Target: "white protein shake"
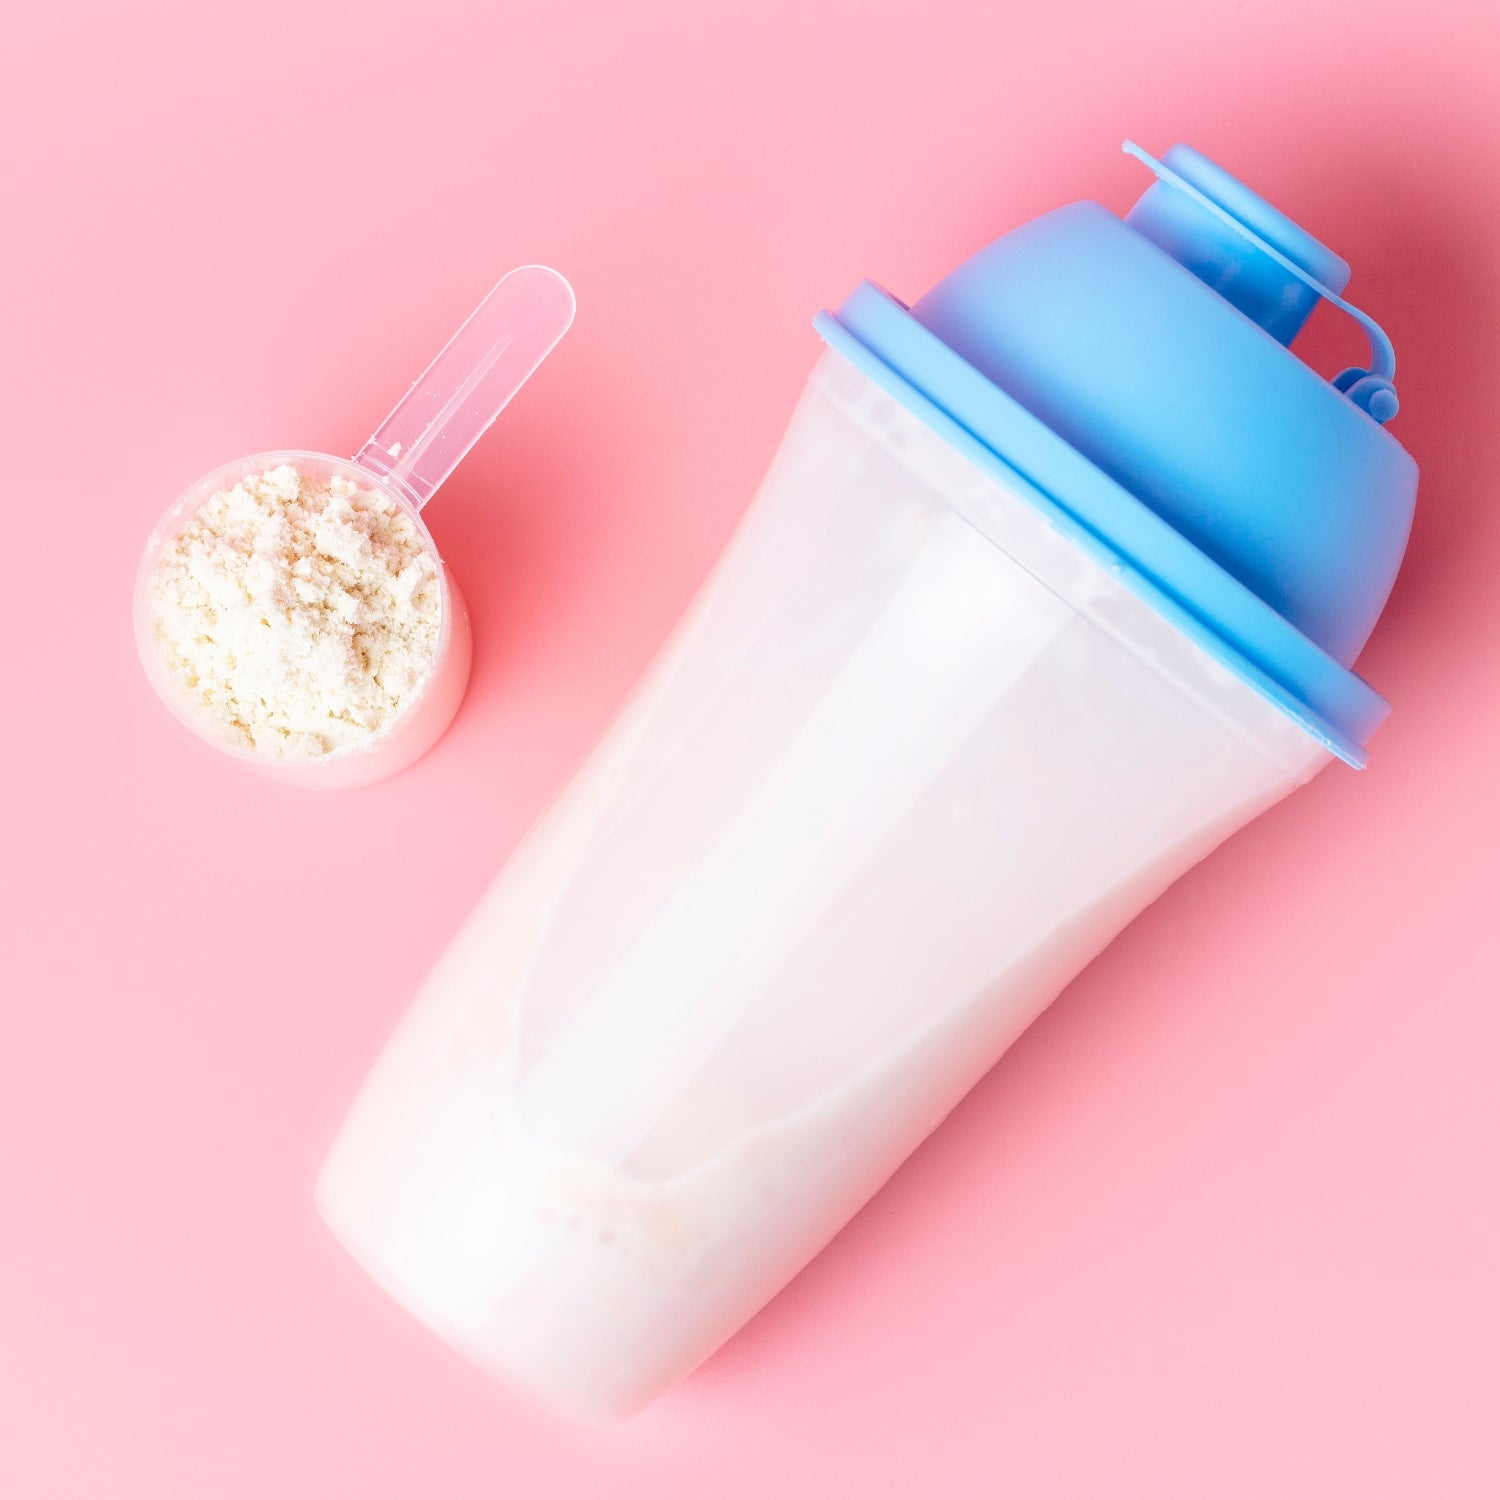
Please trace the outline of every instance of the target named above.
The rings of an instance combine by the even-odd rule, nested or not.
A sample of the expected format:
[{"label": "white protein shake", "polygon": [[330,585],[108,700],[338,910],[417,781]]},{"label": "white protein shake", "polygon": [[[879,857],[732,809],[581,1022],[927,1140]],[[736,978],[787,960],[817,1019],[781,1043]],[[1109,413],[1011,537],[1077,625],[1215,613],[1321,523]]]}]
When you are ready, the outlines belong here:
[{"label": "white protein shake", "polygon": [[[606,1420],[627,1416],[709,1354],[823,1246],[1081,966],[1143,906],[1232,830],[1323,765],[1327,752],[1068,545],[1022,499],[965,463],[834,354],[827,355],[744,530],[640,693],[469,920],[369,1080],[322,1176],[319,1205],[348,1248],[403,1302],[498,1377],[574,1414]],[[1050,586],[977,528],[995,530]],[[797,693],[786,689],[788,657],[800,656]]]},{"label": "white protein shake", "polygon": [[[908,306],[868,281],[814,323],[827,345],[760,491],[711,579],[626,708],[459,932],[366,1084],[331,1153],[318,1189],[322,1212],[360,1263],[447,1340],[503,1382],[559,1410],[598,1421],[628,1417],[704,1359],[823,1247],[1085,964],[1180,874],[1336,757],[1356,767],[1389,705],[1351,670],[1395,580],[1414,506],[1416,466],[1383,425],[1395,415],[1394,350],[1376,323],[1342,299],[1349,265],[1220,168],[1184,146],[1157,162],[1127,144],[1156,176],[1125,218],[1081,201],[1001,235]],[[1370,364],[1325,381],[1286,347],[1320,300],[1354,318],[1370,341]]]}]

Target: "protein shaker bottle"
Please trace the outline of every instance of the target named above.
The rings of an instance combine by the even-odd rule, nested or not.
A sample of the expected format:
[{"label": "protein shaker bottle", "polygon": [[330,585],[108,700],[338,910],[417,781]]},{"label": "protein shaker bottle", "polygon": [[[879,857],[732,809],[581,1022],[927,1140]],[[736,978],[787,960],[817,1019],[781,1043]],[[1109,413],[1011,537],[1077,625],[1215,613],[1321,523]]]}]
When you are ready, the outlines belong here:
[{"label": "protein shaker bottle", "polygon": [[[355,1256],[407,1306],[496,1377],[560,1409],[601,1420],[628,1416],[705,1358],[816,1254],[1075,974],[1175,878],[1336,756],[1356,767],[1388,705],[1348,669],[1386,600],[1409,533],[1417,467],[1382,425],[1396,411],[1391,346],[1374,323],[1339,299],[1348,265],[1203,156],[1179,145],[1159,163],[1128,145],[1158,178],[1124,220],[1087,201],[1028,222],[972,257],[909,309],[868,282],[816,325],[827,344],[755,504],[701,596],[622,714],[463,928],[385,1052],[345,1125],[319,1183],[322,1212]],[[1320,297],[1358,318],[1372,342],[1371,367],[1324,381],[1285,348]]]}]

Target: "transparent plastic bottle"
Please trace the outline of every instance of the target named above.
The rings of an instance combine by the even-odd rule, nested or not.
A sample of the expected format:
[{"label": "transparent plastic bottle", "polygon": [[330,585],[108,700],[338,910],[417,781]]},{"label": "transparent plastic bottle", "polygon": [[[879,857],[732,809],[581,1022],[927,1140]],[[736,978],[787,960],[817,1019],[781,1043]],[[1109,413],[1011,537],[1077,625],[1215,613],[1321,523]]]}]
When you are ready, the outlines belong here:
[{"label": "transparent plastic bottle", "polygon": [[[1087,455],[998,384],[1020,368],[926,365],[891,341],[940,342],[912,313],[868,286],[820,325],[828,342],[761,491],[704,591],[617,721],[460,931],[369,1079],[330,1156],[318,1190],[323,1213],[354,1255],[407,1306],[496,1377],[560,1410],[603,1421],[628,1416],[713,1352],[836,1233],[1082,966],[1183,871],[1338,755],[1353,762],[1382,702],[1285,617],[1108,473],[1109,452]],[[1093,256],[1107,262],[1127,235],[1173,271],[1165,295],[1211,300],[1301,371],[1281,344],[1135,228],[1087,204]],[[1409,514],[1414,468],[1367,409],[1305,372],[1388,458]],[[992,424],[953,409],[989,387]],[[1306,545],[1307,521],[1287,509],[1285,546]],[[1229,246],[1243,255],[1265,242],[1253,222]],[[1187,605],[1183,566],[1211,586]],[[1163,369],[1201,355],[1179,347]]]}]

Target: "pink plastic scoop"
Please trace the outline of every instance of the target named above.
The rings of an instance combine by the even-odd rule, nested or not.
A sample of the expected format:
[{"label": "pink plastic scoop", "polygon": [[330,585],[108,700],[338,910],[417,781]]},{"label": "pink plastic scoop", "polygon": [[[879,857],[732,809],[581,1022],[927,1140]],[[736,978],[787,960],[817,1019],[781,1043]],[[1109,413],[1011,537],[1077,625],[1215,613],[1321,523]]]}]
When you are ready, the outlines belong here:
[{"label": "pink plastic scoop", "polygon": [[[472,313],[352,460],[311,452],[284,450],[249,455],[213,470],[188,488],[170,507],[149,538],[136,579],[134,615],[138,652],[152,686],[182,723],[213,746],[278,780],[309,787],[344,788],[376,782],[410,765],[437,741],[453,718],[466,687],[470,660],[470,632],[465,604],[418,513],[556,345],[573,321],[576,300],[566,278],[546,267],[529,264],[507,273]],[[435,562],[442,587],[439,643],[426,681],[390,724],[361,741],[315,757],[272,757],[229,743],[167,670],[154,635],[148,585],[163,551],[211,496],[244,480],[285,464],[314,481],[342,475],[362,488],[380,488],[407,514]]]}]

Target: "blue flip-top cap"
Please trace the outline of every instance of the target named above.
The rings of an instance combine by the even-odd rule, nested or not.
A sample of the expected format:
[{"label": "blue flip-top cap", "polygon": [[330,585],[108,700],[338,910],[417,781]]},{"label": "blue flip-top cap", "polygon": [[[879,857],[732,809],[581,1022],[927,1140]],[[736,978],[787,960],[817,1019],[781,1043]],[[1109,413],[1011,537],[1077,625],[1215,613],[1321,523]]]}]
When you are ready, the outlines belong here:
[{"label": "blue flip-top cap", "polygon": [[[971,257],[909,308],[868,281],[815,325],[826,340],[978,462],[1015,482],[1062,530],[1351,765],[1363,766],[1365,742],[1389,710],[1385,701],[1349,669],[1386,602],[1408,539],[1417,483],[1417,465],[1383,426],[1396,412],[1393,348],[1376,322],[1340,297],[1351,272],[1344,261],[1202,154],[1179,144],[1159,162],[1126,142],[1157,178],[1123,220],[1093,202],[1076,203],[1023,224]],[[1320,299],[1358,320],[1371,344],[1370,364],[1325,381],[1286,348]]]}]

